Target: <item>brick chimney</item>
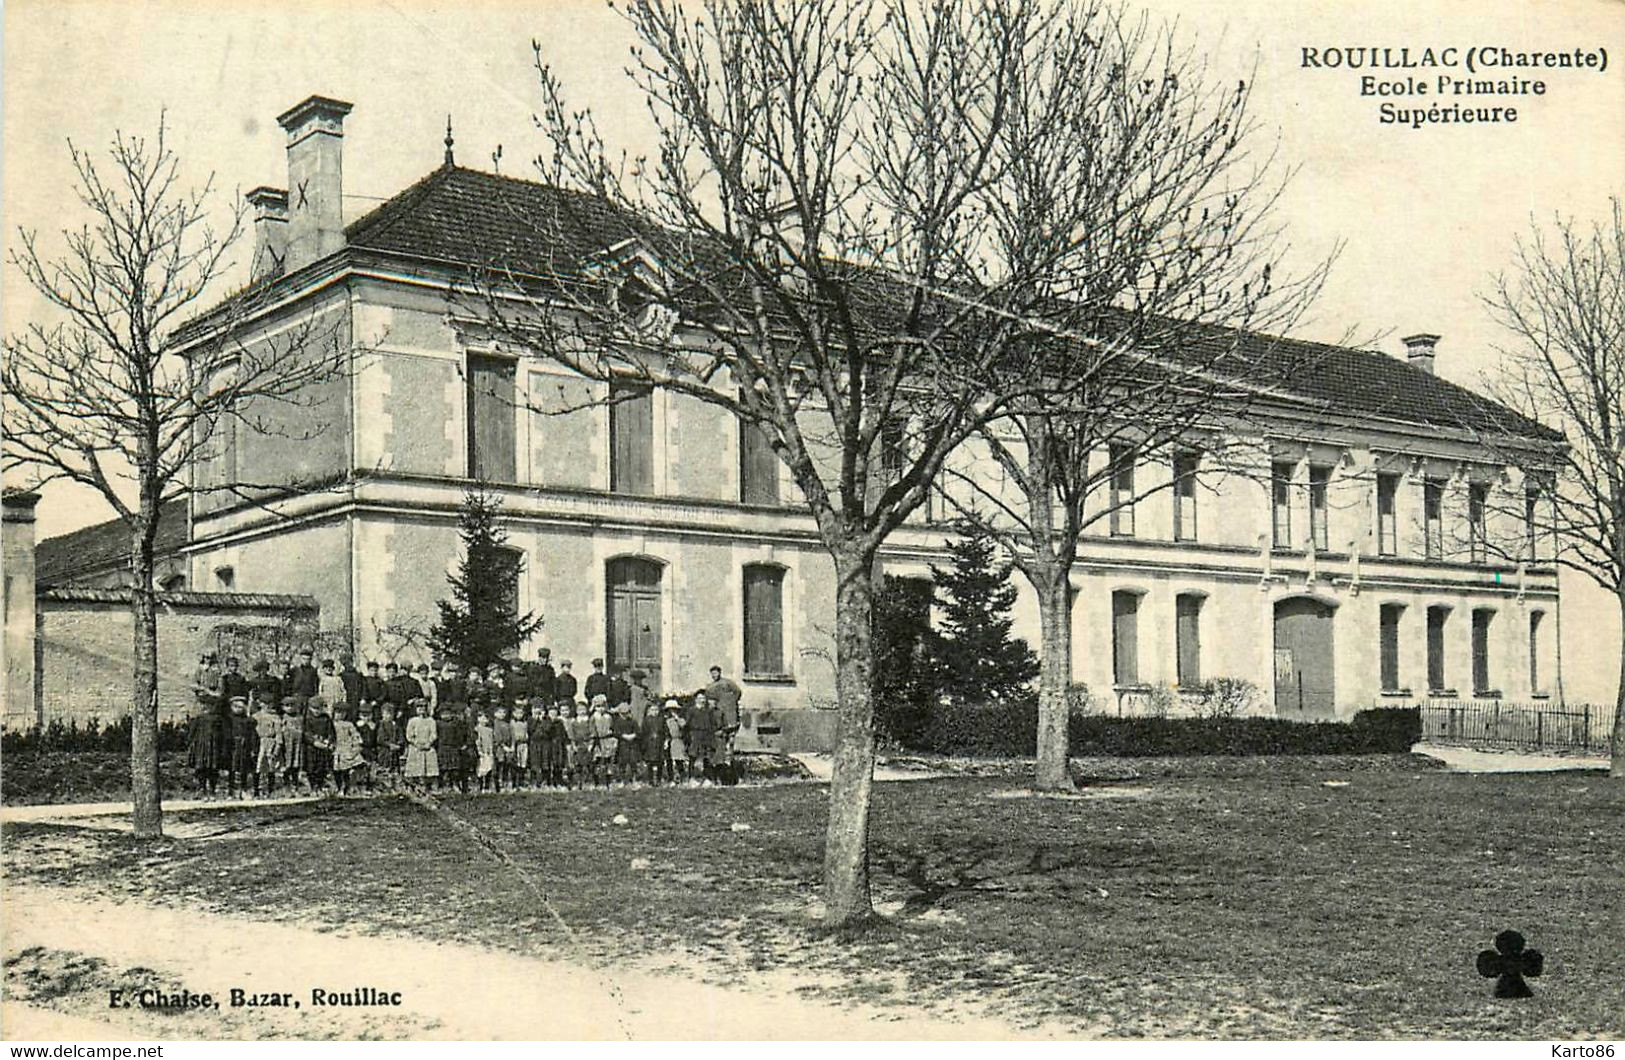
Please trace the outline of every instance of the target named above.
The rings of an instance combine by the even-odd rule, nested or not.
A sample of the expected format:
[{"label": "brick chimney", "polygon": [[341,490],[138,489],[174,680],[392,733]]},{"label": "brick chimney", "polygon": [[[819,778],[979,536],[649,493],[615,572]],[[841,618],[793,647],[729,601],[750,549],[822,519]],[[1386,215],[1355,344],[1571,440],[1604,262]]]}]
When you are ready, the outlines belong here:
[{"label": "brick chimney", "polygon": [[278,117],[278,123],[287,131],[288,187],[287,257],[284,270],[291,273],[344,247],[342,211],[342,156],[343,120],[353,107],[349,103],[321,96],[311,96]]},{"label": "brick chimney", "polygon": [[284,190],[263,186],[251,190],[245,197],[253,212],[254,250],[251,278],[257,280],[282,273],[288,250],[288,193]]},{"label": "brick chimney", "polygon": [[1423,333],[1403,338],[1409,363],[1414,367],[1429,374],[1435,374],[1436,346],[1440,338],[1440,335]]}]

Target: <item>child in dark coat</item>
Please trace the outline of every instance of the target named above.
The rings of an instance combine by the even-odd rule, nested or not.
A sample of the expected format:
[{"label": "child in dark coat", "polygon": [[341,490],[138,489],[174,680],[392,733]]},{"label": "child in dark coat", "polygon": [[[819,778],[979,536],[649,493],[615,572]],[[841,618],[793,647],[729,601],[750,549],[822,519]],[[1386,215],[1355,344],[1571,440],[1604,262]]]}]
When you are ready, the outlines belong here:
[{"label": "child in dark coat", "polygon": [[648,783],[652,786],[659,786],[665,771],[668,740],[668,733],[662,712],[651,707],[646,710],[639,734],[640,751]]},{"label": "child in dark coat", "polygon": [[401,766],[405,740],[404,726],[397,721],[393,706],[386,703],[383,707],[383,715],[377,726],[374,756],[375,767],[380,779],[387,785],[393,780]]},{"label": "child in dark coat", "polygon": [[228,791],[235,796],[239,793],[246,795],[252,785],[257,795],[256,755],[257,751],[257,727],[255,721],[247,715],[247,697],[237,696],[230,700],[228,783]]},{"label": "child in dark coat", "polygon": [[332,772],[336,739],[336,734],[334,722],[322,697],[316,695],[308,698],[308,713],[304,728],[304,738],[306,746],[306,770],[312,789],[326,790],[328,779]]},{"label": "child in dark coat", "polygon": [[442,790],[466,790],[466,774],[464,770],[465,745],[467,740],[465,727],[458,711],[450,707],[442,708],[436,721],[437,735],[436,745],[440,763],[439,785]]},{"label": "child in dark coat", "polygon": [[641,758],[638,726],[631,716],[629,703],[617,704],[612,713],[612,730],[615,740],[615,769],[617,781],[623,784],[632,784],[637,778],[638,765]]}]

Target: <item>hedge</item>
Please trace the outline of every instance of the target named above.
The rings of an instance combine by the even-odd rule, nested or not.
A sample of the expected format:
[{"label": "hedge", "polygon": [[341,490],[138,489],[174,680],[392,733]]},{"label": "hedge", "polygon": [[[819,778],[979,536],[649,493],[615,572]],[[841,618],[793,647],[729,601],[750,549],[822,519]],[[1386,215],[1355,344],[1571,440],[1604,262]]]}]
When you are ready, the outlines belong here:
[{"label": "hedge", "polygon": [[[65,725],[59,720],[24,730],[7,731],[0,738],[0,752],[9,754],[60,751],[70,752],[107,751],[129,752],[131,746],[132,719],[127,716],[105,727],[94,719],[82,729],[76,721]],[[160,751],[182,751],[188,749],[188,722],[162,721],[159,726],[158,743]]]},{"label": "hedge", "polygon": [[[1381,708],[1361,711],[1349,722],[1302,722],[1270,717],[1122,717],[1083,715],[1071,718],[1069,749],[1073,756],[1136,756],[1358,754],[1405,753],[1421,738],[1420,714],[1416,708]],[[916,750],[951,755],[998,757],[1031,757],[1036,746],[1037,706],[1032,702],[1000,707],[946,706],[937,707],[911,747]]]}]

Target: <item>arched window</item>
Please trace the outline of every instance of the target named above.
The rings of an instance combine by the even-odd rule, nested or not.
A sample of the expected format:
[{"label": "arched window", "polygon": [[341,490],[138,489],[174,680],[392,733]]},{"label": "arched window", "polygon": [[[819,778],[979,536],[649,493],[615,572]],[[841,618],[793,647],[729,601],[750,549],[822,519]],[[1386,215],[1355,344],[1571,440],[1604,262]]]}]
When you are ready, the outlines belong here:
[{"label": "arched window", "polygon": [[181,573],[172,573],[162,578],[159,584],[160,591],[167,592],[178,592],[186,590],[186,576]]},{"label": "arched window", "polygon": [[784,658],[784,609],[783,605],[784,567],[754,563],[743,569],[743,608],[744,672],[751,676],[783,676],[787,671]]}]

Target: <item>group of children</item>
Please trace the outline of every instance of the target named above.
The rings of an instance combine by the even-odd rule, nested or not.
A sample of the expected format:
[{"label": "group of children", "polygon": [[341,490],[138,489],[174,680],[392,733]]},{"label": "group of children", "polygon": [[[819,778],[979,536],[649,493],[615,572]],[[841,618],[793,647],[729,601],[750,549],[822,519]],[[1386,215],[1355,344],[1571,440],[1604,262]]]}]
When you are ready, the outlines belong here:
[{"label": "group of children", "polygon": [[229,796],[272,795],[279,791],[333,791],[345,795],[405,784],[413,790],[493,791],[634,784],[735,782],[732,740],[738,728],[740,689],[713,666],[712,683],[684,704],[673,698],[655,705],[638,670],[607,675],[598,659],[585,685],[587,702],[578,702],[568,661],[554,672],[545,649],[530,667],[500,662],[483,671],[455,666],[406,668],[369,662],[366,674],[326,659],[318,670],[308,649],[277,678],[266,660],[255,663],[253,678],[241,674],[234,658],[220,670],[213,655],[205,654],[193,684],[199,707],[190,732],[189,760],[202,790],[215,795],[223,778]]}]

